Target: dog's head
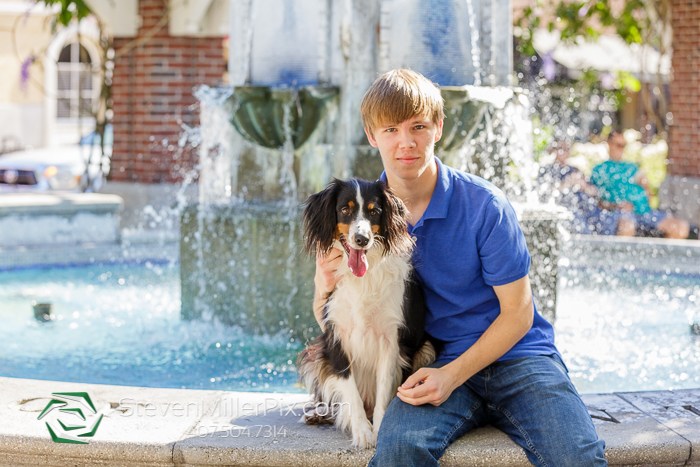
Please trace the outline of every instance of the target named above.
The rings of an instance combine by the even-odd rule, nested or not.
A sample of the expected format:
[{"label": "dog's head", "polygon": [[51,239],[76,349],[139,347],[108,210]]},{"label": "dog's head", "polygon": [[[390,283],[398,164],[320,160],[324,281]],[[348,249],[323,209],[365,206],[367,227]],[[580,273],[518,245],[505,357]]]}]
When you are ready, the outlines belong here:
[{"label": "dog's head", "polygon": [[355,276],[362,277],[368,269],[367,252],[374,248],[381,249],[383,254],[399,254],[408,253],[412,246],[412,242],[406,230],[407,225],[406,220],[407,212],[403,203],[384,182],[373,182],[357,179],[346,181],[334,179],[325,190],[309,197],[305,205],[303,216],[305,236],[305,248],[308,253],[317,252],[325,253],[329,251],[336,240],[340,241],[348,257],[348,266]]}]

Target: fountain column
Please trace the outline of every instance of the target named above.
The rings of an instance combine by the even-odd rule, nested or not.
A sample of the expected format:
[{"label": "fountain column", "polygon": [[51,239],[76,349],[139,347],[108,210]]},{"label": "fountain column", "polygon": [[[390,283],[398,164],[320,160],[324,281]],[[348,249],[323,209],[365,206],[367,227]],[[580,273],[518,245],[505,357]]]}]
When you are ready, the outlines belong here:
[{"label": "fountain column", "polygon": [[314,262],[302,253],[298,206],[308,195],[323,188],[332,177],[377,178],[383,169],[378,152],[366,142],[359,105],[370,84],[385,70],[402,67],[417,70],[441,86],[446,103],[445,136],[435,151],[447,164],[480,175],[501,187],[516,205],[531,253],[533,293],[539,310],[552,321],[556,302],[557,214],[534,205],[530,194],[533,180],[532,145],[527,96],[519,90],[508,87],[512,73],[512,41],[510,0],[231,0],[230,71],[232,88],[202,90],[203,112],[200,205],[189,207],[183,215],[181,264],[183,317],[215,319],[261,333],[287,332],[296,337],[310,337],[318,332],[311,312]]}]

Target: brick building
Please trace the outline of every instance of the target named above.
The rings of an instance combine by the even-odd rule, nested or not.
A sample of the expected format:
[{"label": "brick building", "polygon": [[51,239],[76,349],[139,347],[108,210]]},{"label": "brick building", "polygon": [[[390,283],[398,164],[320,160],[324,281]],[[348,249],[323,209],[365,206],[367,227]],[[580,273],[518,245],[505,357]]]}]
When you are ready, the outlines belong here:
[{"label": "brick building", "polygon": [[220,85],[226,68],[221,31],[206,31],[198,37],[191,35],[174,35],[171,23],[177,20],[177,16],[164,20],[167,4],[162,0],[138,0],[138,15],[141,23],[135,37],[115,37],[114,48],[118,54],[115,58],[112,90],[113,106],[114,145],[110,180],[115,181],[150,183],[179,181],[196,162],[195,150],[178,148],[178,142],[183,124],[192,127],[198,125],[198,107],[192,89],[199,84]]},{"label": "brick building", "polygon": [[673,2],[674,42],[673,69],[673,84],[671,88],[671,108],[674,123],[671,132],[670,173],[677,176],[694,177],[700,176],[700,17],[700,0],[678,0]]},{"label": "brick building", "polygon": [[669,151],[669,176],[666,185],[668,192],[668,204],[678,209],[679,214],[700,225],[700,33],[700,0],[673,0],[672,7],[674,37],[672,65],[673,69],[673,78],[671,89],[670,109],[673,115],[673,125],[670,132]]}]

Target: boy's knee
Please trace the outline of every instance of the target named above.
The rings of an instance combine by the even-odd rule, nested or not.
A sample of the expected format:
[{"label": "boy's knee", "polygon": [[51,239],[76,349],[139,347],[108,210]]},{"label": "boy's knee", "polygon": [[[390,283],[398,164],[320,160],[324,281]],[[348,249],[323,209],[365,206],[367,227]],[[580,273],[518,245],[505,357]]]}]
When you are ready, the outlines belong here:
[{"label": "boy's knee", "polygon": [[437,459],[431,452],[428,439],[422,431],[407,429],[404,423],[387,423],[386,417],[379,431],[377,440],[376,451],[370,466],[401,466],[414,465],[419,466],[438,465]]},{"label": "boy's knee", "polygon": [[378,441],[375,454],[368,467],[401,466],[439,466],[438,460],[425,447],[418,445],[417,440],[401,439],[394,442],[382,442]]},{"label": "boy's knee", "polygon": [[603,467],[607,465],[604,452],[605,444],[603,440],[599,439],[588,439],[571,446],[570,452],[560,456],[554,465],[565,467],[577,467],[582,466],[599,467]]}]

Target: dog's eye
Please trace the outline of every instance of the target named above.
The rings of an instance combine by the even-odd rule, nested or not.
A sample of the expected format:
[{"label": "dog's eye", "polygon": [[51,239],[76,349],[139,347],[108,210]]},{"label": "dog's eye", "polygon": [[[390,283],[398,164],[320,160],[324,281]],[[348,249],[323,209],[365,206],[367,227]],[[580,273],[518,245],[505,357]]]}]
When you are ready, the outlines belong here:
[{"label": "dog's eye", "polygon": [[373,216],[377,216],[382,212],[379,209],[375,208],[371,210],[370,211],[370,215]]},{"label": "dog's eye", "polygon": [[344,215],[347,215],[351,213],[350,208],[346,206],[341,209],[341,213]]}]

